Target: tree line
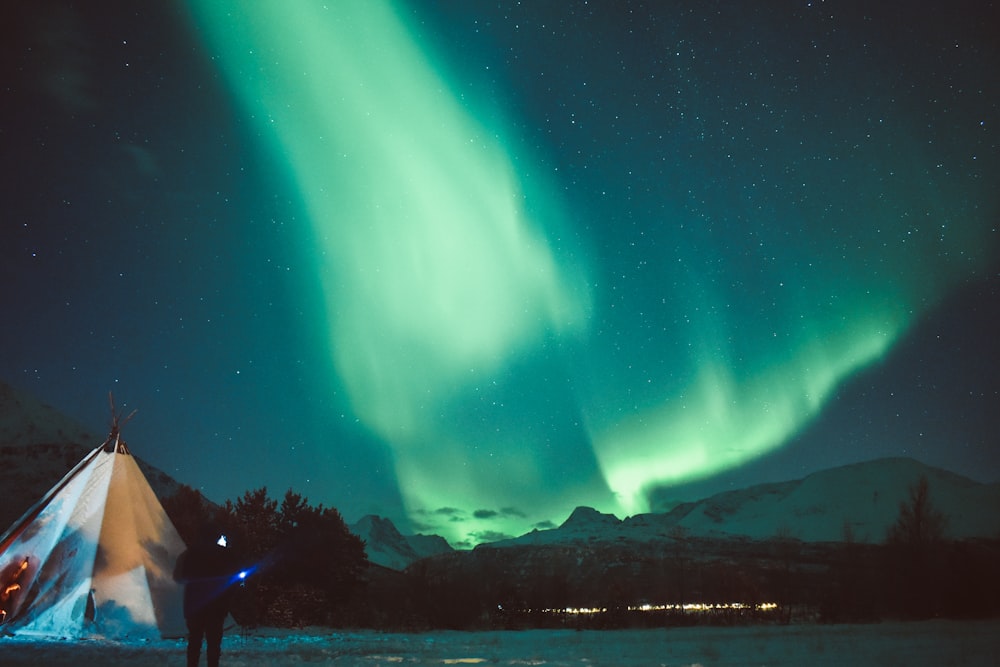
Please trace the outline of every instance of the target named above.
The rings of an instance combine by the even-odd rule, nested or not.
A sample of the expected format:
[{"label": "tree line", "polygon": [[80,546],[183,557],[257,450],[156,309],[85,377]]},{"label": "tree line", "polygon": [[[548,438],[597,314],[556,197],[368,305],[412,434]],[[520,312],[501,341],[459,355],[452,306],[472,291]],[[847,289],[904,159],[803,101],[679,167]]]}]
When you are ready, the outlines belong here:
[{"label": "tree line", "polygon": [[[354,626],[404,630],[442,628],[469,629],[566,626],[581,627],[631,627],[655,625],[823,621],[862,622],[889,618],[978,617],[1000,615],[1000,539],[947,540],[947,519],[933,504],[928,479],[922,478],[912,486],[882,544],[858,543],[847,529],[841,543],[807,543],[780,533],[770,540],[732,540],[697,538],[676,530],[665,542],[555,545],[532,547],[481,547],[424,559],[399,572],[368,564],[362,540],[350,533],[337,509],[311,506],[307,499],[289,490],[280,501],[270,498],[265,487],[216,507],[188,486],[163,503],[183,539],[190,544],[207,523],[225,532],[253,572],[233,617],[242,625],[290,627],[309,625]],[[750,603],[749,609],[698,615],[676,610],[656,613],[633,611],[637,603]],[[584,616],[539,611],[572,607],[604,607],[606,613]],[[777,610],[759,611],[762,603],[777,603]]]},{"label": "tree line", "polygon": [[289,489],[280,502],[270,497],[265,487],[250,491],[234,501],[228,500],[221,506],[211,504],[196,490],[184,485],[172,496],[163,501],[164,508],[184,542],[191,545],[209,527],[227,538],[228,548],[234,549],[248,574],[237,596],[231,615],[243,626],[301,627],[307,625],[341,625],[350,615],[350,607],[361,590],[368,564],[363,541],[349,531],[340,513],[335,508],[311,505],[306,498]]},{"label": "tree line", "polygon": [[[978,618],[1000,615],[1000,537],[956,540],[947,538],[948,519],[934,504],[928,479],[919,478],[900,502],[898,515],[879,543],[859,543],[846,531],[841,542],[817,543],[801,541],[785,530],[766,540],[717,539],[691,536],[678,529],[661,542],[603,542],[511,547],[480,546],[471,552],[454,552],[416,562],[397,585],[396,609],[402,623],[417,627],[469,629],[569,626],[603,628],[693,624],[832,622],[871,622],[885,619]],[[695,613],[679,610],[643,611],[643,603],[744,603],[740,608]],[[553,613],[553,609],[594,608],[604,610],[593,614]]]}]

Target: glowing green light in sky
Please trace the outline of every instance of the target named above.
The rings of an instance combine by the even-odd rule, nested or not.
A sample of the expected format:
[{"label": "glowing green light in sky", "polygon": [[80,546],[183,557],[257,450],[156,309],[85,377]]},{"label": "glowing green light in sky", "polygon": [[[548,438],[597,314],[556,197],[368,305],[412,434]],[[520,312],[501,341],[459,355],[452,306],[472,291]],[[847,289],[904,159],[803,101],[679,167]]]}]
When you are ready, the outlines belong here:
[{"label": "glowing green light in sky", "polygon": [[829,334],[823,339],[791,352],[785,360],[772,362],[756,376],[736,379],[726,364],[702,359],[696,379],[687,390],[664,400],[661,407],[641,411],[594,435],[595,450],[608,482],[627,514],[648,510],[646,493],[654,485],[681,483],[731,469],[774,450],[817,415],[840,380],[881,357],[897,337],[903,324],[902,312],[879,312],[881,319],[866,322],[860,315],[850,331]]},{"label": "glowing green light in sky", "polygon": [[[560,202],[547,195],[547,184],[514,168],[532,161],[461,97],[388,1],[339,0],[326,6],[315,2],[192,0],[196,14],[234,91],[276,160],[286,166],[308,213],[332,361],[352,408],[366,428],[391,445],[402,496],[415,521],[458,542],[488,531],[518,534],[541,519],[560,520],[578,503],[624,513],[644,510],[651,487],[700,478],[741,465],[782,445],[818,414],[840,381],[881,357],[922,311],[979,263],[973,255],[950,259],[983,239],[951,232],[910,229],[910,219],[960,220],[976,206],[954,212],[951,201],[976,201],[961,190],[931,193],[912,186],[926,182],[930,156],[902,154],[906,146],[919,146],[900,129],[882,181],[859,169],[856,181],[789,163],[780,165],[797,192],[816,193],[800,213],[787,205],[780,220],[756,208],[745,216],[768,244],[769,262],[754,262],[727,237],[702,245],[710,226],[678,255],[693,262],[723,247],[741,255],[731,268],[725,257],[711,257],[719,285],[757,281],[742,298],[758,310],[742,309],[731,327],[720,314],[706,315],[688,331],[646,334],[644,363],[662,363],[674,380],[654,376],[642,387],[602,376],[616,371],[609,357],[630,346],[609,338],[633,335],[624,317],[617,330],[605,311],[592,316],[590,285],[602,282],[558,252],[552,239],[566,224]],[[532,428],[546,420],[544,394],[560,389],[539,384],[532,411],[490,420],[462,410],[485,387],[500,383],[506,371],[568,335],[578,336],[583,358],[566,371],[574,404],[566,421],[584,435],[570,445],[551,442],[571,430]],[[662,283],[639,284],[633,299],[649,298],[640,288],[667,294],[673,309],[711,310],[698,291],[701,275],[677,276],[665,269]],[[802,289],[794,297],[762,298],[764,265],[791,275]],[[679,247],[699,222],[686,219],[662,224],[665,236]],[[737,352],[705,342],[712,337],[736,340]],[[777,338],[762,332],[755,319],[770,320]],[[621,395],[634,389],[641,399],[631,406]],[[721,178],[712,184],[722,192],[735,187]],[[771,208],[786,204],[777,193]]]},{"label": "glowing green light in sky", "polygon": [[[450,91],[388,3],[377,0],[341,1],[328,5],[261,0],[250,4],[196,2],[201,22],[213,38],[234,89],[292,171],[315,230],[332,353],[354,410],[369,428],[396,447],[397,477],[411,508],[495,503],[513,479],[532,480],[529,455],[504,453],[508,464],[492,470],[470,465],[463,452],[480,443],[463,443],[438,422],[443,403],[551,334],[581,329],[587,315],[588,298],[581,271],[555,258],[542,227],[557,221],[557,203],[533,200],[514,171],[503,140],[480,125]],[[532,220],[532,213],[548,216],[547,220]]]}]

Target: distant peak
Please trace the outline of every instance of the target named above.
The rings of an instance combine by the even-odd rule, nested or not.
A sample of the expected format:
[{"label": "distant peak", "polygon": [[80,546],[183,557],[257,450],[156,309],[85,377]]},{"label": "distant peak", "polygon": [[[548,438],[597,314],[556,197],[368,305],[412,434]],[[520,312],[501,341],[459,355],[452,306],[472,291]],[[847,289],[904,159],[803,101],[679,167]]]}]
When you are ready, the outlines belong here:
[{"label": "distant peak", "polygon": [[593,508],[585,506],[577,506],[561,527],[605,525],[611,526],[620,524],[621,522],[618,518],[611,514],[602,513]]},{"label": "distant peak", "polygon": [[392,523],[391,520],[373,514],[369,514],[362,517],[357,521],[357,525],[366,524],[379,524]]}]

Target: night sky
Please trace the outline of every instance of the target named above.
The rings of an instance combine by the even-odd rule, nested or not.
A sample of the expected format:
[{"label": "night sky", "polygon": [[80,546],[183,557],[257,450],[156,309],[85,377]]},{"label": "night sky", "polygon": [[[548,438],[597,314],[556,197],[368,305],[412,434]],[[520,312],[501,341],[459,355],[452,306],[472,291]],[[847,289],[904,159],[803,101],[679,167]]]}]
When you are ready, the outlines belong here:
[{"label": "night sky", "polygon": [[265,485],[275,498],[290,488],[355,520],[368,512],[390,517],[405,531],[435,532],[462,546],[559,523],[579,504],[625,516],[749,484],[797,478],[823,468],[886,456],[908,456],[984,481],[1000,481],[1000,316],[1000,62],[992,2],[482,2],[422,0],[60,2],[19,3],[1,27],[0,152],[4,213],[0,235],[0,378],[103,432],[110,389],[124,411],[139,410],[124,432],[135,453],[218,502]]}]

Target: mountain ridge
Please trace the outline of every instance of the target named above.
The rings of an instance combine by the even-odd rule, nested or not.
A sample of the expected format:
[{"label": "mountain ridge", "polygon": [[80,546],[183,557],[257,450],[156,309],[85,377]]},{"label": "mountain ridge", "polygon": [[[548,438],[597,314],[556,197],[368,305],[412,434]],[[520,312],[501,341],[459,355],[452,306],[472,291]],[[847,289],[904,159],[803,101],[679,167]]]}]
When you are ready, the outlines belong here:
[{"label": "mountain ridge", "polygon": [[[929,479],[931,504],[947,517],[946,538],[1000,537],[1000,513],[983,509],[1000,507],[1000,483],[987,484],[904,457],[887,457],[818,471],[796,480],[760,484],[715,494],[699,500],[681,503],[666,512],[637,514],[622,519],[586,506],[577,507],[557,528],[531,531],[520,536],[481,545],[496,548],[538,545],[566,545],[600,542],[626,542],[643,543],[687,538],[768,540],[777,536],[808,542],[833,542],[849,540],[866,543],[882,543],[910,489],[923,476]],[[0,524],[6,527],[99,442],[98,438],[48,405],[0,382],[0,485],[11,499],[0,512]],[[422,559],[455,550],[438,535],[402,535],[390,519],[369,515],[347,527],[364,541],[370,562],[398,571]],[[172,496],[181,483],[136,457],[159,497]]]},{"label": "mountain ridge", "polygon": [[53,407],[29,394],[0,381],[0,445],[28,445],[44,443],[83,443],[92,441],[97,438],[93,430],[66,416]]},{"label": "mountain ridge", "polygon": [[946,516],[945,536],[952,539],[1000,536],[1000,513],[975,509],[1000,507],[1000,483],[984,484],[949,471],[927,465],[908,457],[887,457],[818,471],[797,480],[761,484],[712,495],[698,501],[683,503],[664,513],[645,513],[619,518],[580,506],[557,528],[536,531],[494,543],[490,546],[548,544],[586,540],[648,540],[667,539],[681,535],[708,538],[745,538],[761,540],[781,536],[807,542],[835,542],[848,540],[878,544],[899,515],[900,504],[908,501],[910,488],[923,476],[929,479],[931,504]]},{"label": "mountain ridge", "polygon": [[420,559],[454,550],[444,538],[436,535],[402,535],[390,519],[373,515],[366,515],[353,524],[348,526],[349,531],[364,541],[366,554],[370,562],[391,569],[400,571]]},{"label": "mountain ridge", "polygon": [[[104,441],[105,435],[96,435],[94,431],[61,413],[55,408],[29,394],[0,381],[0,489],[4,489],[6,501],[0,508],[0,532],[4,531],[66,474],[85,456]],[[132,454],[158,498],[162,500],[176,493],[182,484],[165,472]]]}]

